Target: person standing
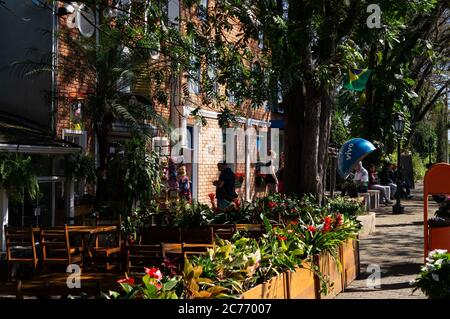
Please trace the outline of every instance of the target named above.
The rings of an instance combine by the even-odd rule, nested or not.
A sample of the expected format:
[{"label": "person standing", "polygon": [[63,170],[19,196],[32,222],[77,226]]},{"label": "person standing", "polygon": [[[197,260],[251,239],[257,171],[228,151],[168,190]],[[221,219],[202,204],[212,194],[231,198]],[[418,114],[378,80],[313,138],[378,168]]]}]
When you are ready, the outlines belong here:
[{"label": "person standing", "polygon": [[213,182],[213,185],[216,186],[216,191],[217,205],[218,209],[225,209],[230,206],[233,200],[238,197],[235,191],[235,174],[226,162],[219,162],[217,166],[220,173],[219,179]]},{"label": "person standing", "polygon": [[353,181],[356,185],[358,193],[367,193],[368,189],[369,177],[368,171],[364,168],[361,161],[356,164],[355,169],[355,174],[353,180]]},{"label": "person standing", "polygon": [[277,189],[279,193],[284,193],[284,181],[283,183],[284,175],[285,157],[284,153],[281,153],[280,156],[280,164],[279,168],[276,173],[277,178],[278,182],[278,186]]},{"label": "person standing", "polygon": [[274,151],[270,150],[269,152],[270,160],[264,165],[269,168],[269,172],[266,176],[265,181],[268,188],[268,193],[271,194],[278,192],[278,185],[279,183],[278,178],[276,174],[274,163],[276,159],[276,154]]},{"label": "person standing", "polygon": [[371,190],[376,190],[380,191],[382,203],[386,205],[391,204],[393,204],[387,196],[385,188],[381,185],[379,184],[378,179],[376,168],[375,164],[371,164],[369,168],[369,187],[367,187]]}]

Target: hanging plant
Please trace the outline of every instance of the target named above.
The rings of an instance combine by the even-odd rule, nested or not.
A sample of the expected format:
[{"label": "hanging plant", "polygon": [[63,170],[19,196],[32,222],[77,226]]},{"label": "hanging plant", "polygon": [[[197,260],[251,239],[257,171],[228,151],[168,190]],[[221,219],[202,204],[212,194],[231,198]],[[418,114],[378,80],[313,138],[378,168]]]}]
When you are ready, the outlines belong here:
[{"label": "hanging plant", "polygon": [[93,156],[83,154],[79,153],[79,154],[70,157],[66,164],[66,175],[71,178],[84,179],[89,183],[96,183],[95,164],[95,160]]},{"label": "hanging plant", "polygon": [[9,197],[12,201],[18,202],[22,202],[25,191],[31,199],[37,199],[40,195],[40,191],[37,177],[33,170],[31,159],[29,156],[25,158],[21,155],[17,154],[13,155],[9,154],[5,154],[0,157],[0,186],[6,189]]}]

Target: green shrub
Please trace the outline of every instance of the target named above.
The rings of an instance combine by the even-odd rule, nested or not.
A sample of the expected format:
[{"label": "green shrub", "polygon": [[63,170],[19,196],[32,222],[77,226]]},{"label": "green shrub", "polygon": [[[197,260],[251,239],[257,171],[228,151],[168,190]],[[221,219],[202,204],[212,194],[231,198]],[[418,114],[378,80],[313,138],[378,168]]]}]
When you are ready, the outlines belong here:
[{"label": "green shrub", "polygon": [[415,181],[422,180],[424,177],[427,170],[426,165],[426,159],[421,158],[418,154],[414,154],[412,157],[413,164],[414,178]]}]

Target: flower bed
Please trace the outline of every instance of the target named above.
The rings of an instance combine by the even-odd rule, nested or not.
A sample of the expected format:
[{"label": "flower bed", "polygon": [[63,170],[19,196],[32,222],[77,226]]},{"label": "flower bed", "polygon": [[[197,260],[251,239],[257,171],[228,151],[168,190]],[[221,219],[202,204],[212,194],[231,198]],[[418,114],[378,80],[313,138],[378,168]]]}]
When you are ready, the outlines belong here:
[{"label": "flower bed", "polygon": [[[241,298],[245,299],[332,298],[354,279],[358,270],[357,247],[354,241],[361,226],[356,218],[360,210],[354,202],[343,199],[336,199],[323,207],[316,205],[312,197],[300,199],[274,195],[237,207],[236,214],[241,213],[250,216],[260,215],[261,236],[247,237],[245,232],[238,232],[229,240],[217,239],[214,249],[209,249],[207,255],[200,255],[185,261],[185,269],[180,275],[180,283],[176,296],[183,298]],[[194,215],[194,219],[189,216],[188,220],[202,220]]]},{"label": "flower bed", "polygon": [[349,239],[341,245],[340,252],[341,256],[341,260],[343,271],[342,276],[343,274],[343,287],[344,289],[350,285],[357,277],[359,273],[359,266],[360,268],[359,259],[359,242],[354,239]]},{"label": "flower bed", "polygon": [[306,262],[300,268],[296,268],[294,272],[287,272],[285,273],[287,288],[288,295],[288,299],[317,299],[318,293],[316,285],[316,279],[314,273],[311,269],[311,264]]},{"label": "flower bed", "polygon": [[272,278],[266,282],[256,286],[245,292],[241,295],[241,299],[288,299],[287,282],[286,284],[287,277],[287,273],[283,273],[279,275]]}]

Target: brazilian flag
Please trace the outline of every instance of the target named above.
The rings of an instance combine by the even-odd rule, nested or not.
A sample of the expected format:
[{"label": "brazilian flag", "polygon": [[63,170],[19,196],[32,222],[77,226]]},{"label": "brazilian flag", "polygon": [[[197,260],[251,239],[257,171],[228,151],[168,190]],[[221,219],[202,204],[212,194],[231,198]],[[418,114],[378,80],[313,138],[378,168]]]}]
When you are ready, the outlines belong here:
[{"label": "brazilian flag", "polygon": [[356,91],[364,91],[369,78],[373,70],[369,69],[348,69],[348,74],[345,78],[344,83],[344,87],[349,90]]}]

